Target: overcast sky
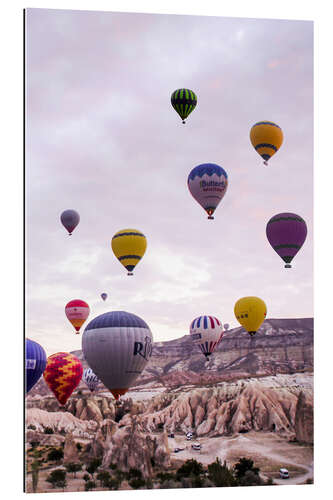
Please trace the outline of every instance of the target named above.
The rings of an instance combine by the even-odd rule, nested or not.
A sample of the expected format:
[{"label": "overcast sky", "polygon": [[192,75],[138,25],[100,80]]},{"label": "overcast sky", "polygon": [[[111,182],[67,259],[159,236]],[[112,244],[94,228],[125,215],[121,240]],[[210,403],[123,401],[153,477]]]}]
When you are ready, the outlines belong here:
[{"label": "overcast sky", "polygon": [[[48,354],[81,348],[81,335],[75,335],[64,313],[65,303],[74,298],[86,299],[91,309],[90,319],[108,310],[125,310],[141,316],[151,328],[155,340],[170,340],[187,334],[190,322],[198,315],[211,314],[234,326],[238,325],[233,312],[235,300],[246,295],[257,295],[266,302],[269,318],[309,317],[313,315],[312,265],[313,141],[313,24],[309,21],[262,20],[193,16],[134,14],[28,9],[26,19],[26,300],[27,336],[43,345]],[[290,211],[301,215],[307,221],[308,233],[306,242],[288,271],[266,239],[266,222],[276,213]],[[229,178],[228,189],[211,222],[187,189],[187,177],[193,166],[208,162],[217,163],[225,169]],[[114,233],[123,228],[137,228],[146,235],[148,243],[146,254],[130,278],[112,253],[110,241]],[[279,123],[284,133],[284,144],[266,168],[250,143],[249,132],[252,125],[261,119]],[[198,97],[198,105],[184,125],[170,104],[171,93],[182,86],[192,89]],[[69,238],[59,220],[61,211],[74,207],[80,214],[82,221]],[[108,301],[102,302],[100,292],[108,292]]]}]

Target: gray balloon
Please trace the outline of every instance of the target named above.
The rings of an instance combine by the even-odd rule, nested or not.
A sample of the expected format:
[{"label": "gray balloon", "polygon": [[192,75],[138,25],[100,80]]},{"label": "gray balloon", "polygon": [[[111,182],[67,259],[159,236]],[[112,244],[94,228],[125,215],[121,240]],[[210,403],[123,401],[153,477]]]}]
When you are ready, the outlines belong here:
[{"label": "gray balloon", "polygon": [[87,362],[97,376],[117,399],[127,391],[144,369],[152,355],[152,334],[147,324],[139,317],[131,313],[120,311],[112,311],[101,315],[93,319],[84,330],[82,337],[82,351]]},{"label": "gray balloon", "polygon": [[63,211],[60,217],[61,222],[68,232],[70,236],[71,235],[76,226],[79,224],[80,218],[79,213],[72,209],[68,209],[68,210]]}]

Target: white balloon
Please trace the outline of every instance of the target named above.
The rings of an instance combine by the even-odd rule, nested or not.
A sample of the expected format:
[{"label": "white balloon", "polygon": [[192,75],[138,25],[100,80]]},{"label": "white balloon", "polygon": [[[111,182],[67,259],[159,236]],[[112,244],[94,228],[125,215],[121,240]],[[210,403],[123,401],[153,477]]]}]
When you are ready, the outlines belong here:
[{"label": "white balloon", "polygon": [[83,379],[86,384],[92,393],[95,390],[99,382],[99,380],[97,376],[93,371],[91,368],[86,368],[84,371],[83,375]]},{"label": "white balloon", "polygon": [[221,340],[223,335],[223,327],[220,321],[216,317],[210,316],[201,316],[192,321],[190,328],[190,335],[193,343],[199,346],[203,354],[208,358],[209,356],[215,349]]}]

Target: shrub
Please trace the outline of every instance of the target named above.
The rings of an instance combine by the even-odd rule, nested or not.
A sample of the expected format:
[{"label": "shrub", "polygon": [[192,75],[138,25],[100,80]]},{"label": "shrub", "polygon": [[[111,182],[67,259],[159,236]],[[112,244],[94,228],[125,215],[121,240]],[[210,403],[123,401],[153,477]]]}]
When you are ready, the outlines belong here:
[{"label": "shrub", "polygon": [[93,481],[87,481],[85,484],[85,491],[89,491],[95,488],[96,487],[96,483]]},{"label": "shrub", "polygon": [[208,465],[208,478],[212,481],[214,485],[218,487],[222,487],[235,486],[236,482],[232,470],[228,469],[226,462],[222,465],[220,460],[216,457],[216,461]]},{"label": "shrub", "polygon": [[110,473],[107,471],[100,471],[97,475],[96,479],[100,481],[101,486],[106,487],[108,487],[108,484],[111,478]]},{"label": "shrub", "polygon": [[129,485],[134,489],[138,489],[144,486],[145,486],[146,483],[144,479],[140,478],[134,478],[129,481]]},{"label": "shrub", "polygon": [[64,454],[63,450],[58,448],[54,448],[48,453],[47,458],[50,461],[58,461],[63,458]]},{"label": "shrub", "polygon": [[188,477],[191,475],[198,476],[204,472],[204,470],[202,464],[193,459],[190,459],[185,462],[177,471],[176,475],[178,480],[182,478],[183,477]]},{"label": "shrub", "polygon": [[66,471],[63,469],[54,469],[49,475],[46,479],[47,482],[51,483],[53,488],[58,487],[65,488],[67,484],[66,481]]},{"label": "shrub", "polygon": [[46,427],[44,430],[44,434],[54,434],[54,432],[52,428],[50,427]]},{"label": "shrub", "polygon": [[76,477],[76,472],[82,470],[82,464],[78,463],[69,463],[65,465],[67,472],[72,473],[73,473],[73,476]]}]

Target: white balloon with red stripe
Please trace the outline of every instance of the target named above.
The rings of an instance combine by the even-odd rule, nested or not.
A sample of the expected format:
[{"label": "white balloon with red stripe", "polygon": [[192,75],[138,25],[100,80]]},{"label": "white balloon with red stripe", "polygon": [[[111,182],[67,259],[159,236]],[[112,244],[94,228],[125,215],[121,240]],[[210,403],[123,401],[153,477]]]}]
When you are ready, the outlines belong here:
[{"label": "white balloon with red stripe", "polygon": [[190,326],[190,335],[192,340],[194,344],[199,346],[203,354],[209,359],[209,357],[214,351],[221,340],[223,335],[223,326],[220,320],[213,316],[208,316],[204,315],[198,317],[193,320]]}]

